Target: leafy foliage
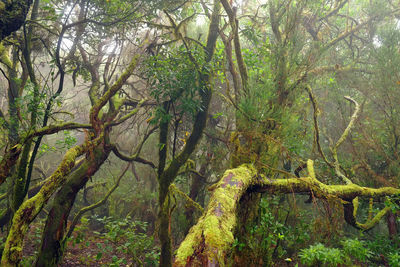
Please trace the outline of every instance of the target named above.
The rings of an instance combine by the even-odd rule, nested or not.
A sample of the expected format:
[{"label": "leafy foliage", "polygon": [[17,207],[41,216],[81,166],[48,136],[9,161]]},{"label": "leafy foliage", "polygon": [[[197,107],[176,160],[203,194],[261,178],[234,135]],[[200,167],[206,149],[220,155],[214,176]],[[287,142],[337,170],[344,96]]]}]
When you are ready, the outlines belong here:
[{"label": "leafy foliage", "polygon": [[312,245],[306,249],[302,249],[299,254],[302,263],[308,266],[336,266],[343,263],[344,261],[342,253],[339,249],[333,248],[326,248],[323,244],[319,243],[318,244]]},{"label": "leafy foliage", "polygon": [[[134,221],[133,222],[129,216],[124,219],[114,219],[111,217],[97,218],[97,220],[105,225],[105,233],[97,233],[105,239],[104,243],[105,247],[99,244],[99,249],[101,250],[97,255],[97,259],[101,259],[103,253],[121,252],[128,256],[134,262],[139,265],[152,266],[156,265],[158,262],[159,253],[152,237],[150,237],[146,234],[147,226],[147,222]],[[126,264],[126,259],[113,256],[113,261],[110,266],[118,266],[122,263]]]}]

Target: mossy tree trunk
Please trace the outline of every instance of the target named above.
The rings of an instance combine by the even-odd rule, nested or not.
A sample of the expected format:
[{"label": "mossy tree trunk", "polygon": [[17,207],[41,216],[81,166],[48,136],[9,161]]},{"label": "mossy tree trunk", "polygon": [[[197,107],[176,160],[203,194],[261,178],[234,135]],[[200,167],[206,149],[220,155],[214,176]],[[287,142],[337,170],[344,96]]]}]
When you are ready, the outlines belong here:
[{"label": "mossy tree trunk", "polygon": [[[159,154],[158,183],[159,183],[159,211],[158,218],[159,226],[158,235],[161,245],[160,266],[172,266],[172,242],[170,228],[170,206],[168,194],[170,186],[177,176],[180,169],[186,162],[195,149],[196,146],[199,142],[206,124],[208,114],[208,110],[212,94],[212,74],[202,69],[198,70],[200,75],[200,83],[203,87],[199,92],[201,100],[201,108],[196,115],[191,133],[183,149],[171,162],[167,167],[166,165],[167,158],[168,122],[161,123],[160,128],[160,139],[161,148]],[[207,38],[206,51],[206,64],[211,63],[215,49],[219,28],[219,19],[220,5],[219,1],[215,1]],[[164,110],[168,111],[168,102],[164,102]],[[192,62],[196,65],[198,63]]]},{"label": "mossy tree trunk", "polygon": [[[225,266],[227,263],[227,256],[231,249],[231,245],[235,239],[234,234],[238,226],[240,209],[240,201],[246,196],[255,192],[265,192],[273,194],[312,193],[315,197],[324,199],[330,197],[335,197],[339,199],[344,203],[354,203],[353,205],[357,206],[354,202],[357,198],[371,198],[377,200],[386,196],[400,195],[400,189],[389,187],[378,188],[380,189],[361,187],[355,184],[341,185],[327,185],[322,183],[316,179],[311,160],[308,164],[309,177],[282,179],[270,179],[261,174],[251,165],[243,165],[231,170],[227,170],[219,182],[212,188],[213,192],[208,207],[196,225],[192,227],[189,233],[181,244],[176,253],[175,266]],[[350,214],[345,214],[347,222],[355,221],[351,224],[361,229],[367,230],[375,226],[388,210],[384,209],[364,224],[358,223],[355,218],[356,214],[354,208]],[[346,207],[343,211],[346,213]]]},{"label": "mossy tree trunk", "polygon": [[[110,133],[112,129],[112,122],[117,116],[122,106],[122,101],[115,94],[120,90],[132,73],[138,64],[139,53],[134,55],[129,65],[117,80],[100,97],[99,72],[91,62],[85,59],[85,64],[91,68],[92,84],[89,94],[92,105],[90,112],[90,121],[93,129],[87,135],[90,141],[97,140],[97,144],[90,147],[86,154],[86,159],[78,169],[70,174],[66,182],[56,194],[53,204],[48,216],[42,238],[41,246],[35,266],[57,266],[62,259],[66,241],[65,236],[65,232],[69,215],[78,193],[86,184],[89,178],[95,174],[107,158],[113,149],[113,145],[110,142]],[[137,113],[141,103],[139,103],[136,108],[123,118],[127,119]],[[104,114],[100,112],[108,101],[110,107],[107,113]]]},{"label": "mossy tree trunk", "polygon": [[35,266],[57,266],[61,261],[64,253],[65,243],[65,239],[64,239],[69,215],[78,193],[86,184],[91,176],[97,171],[110,154],[111,149],[102,143],[90,152],[94,157],[87,157],[79,168],[70,174],[66,182],[57,193],[54,199],[51,210],[49,211],[42,237],[41,247],[38,254]]},{"label": "mossy tree trunk", "polygon": [[[35,130],[37,122],[39,110],[38,111],[39,101],[39,84],[36,78],[31,56],[32,39],[33,31],[33,27],[31,24],[28,28],[24,26],[24,43],[22,52],[27,74],[33,86],[33,97],[32,102],[28,104],[31,107],[30,112],[30,129]],[[19,161],[17,173],[14,182],[12,197],[11,208],[14,213],[22,203],[28,191],[30,183],[30,178],[27,177],[27,170],[28,164],[31,159],[30,155],[33,142],[33,139],[29,139],[25,144]],[[39,7],[39,0],[35,0],[32,10],[30,20],[34,22],[37,18]]]}]

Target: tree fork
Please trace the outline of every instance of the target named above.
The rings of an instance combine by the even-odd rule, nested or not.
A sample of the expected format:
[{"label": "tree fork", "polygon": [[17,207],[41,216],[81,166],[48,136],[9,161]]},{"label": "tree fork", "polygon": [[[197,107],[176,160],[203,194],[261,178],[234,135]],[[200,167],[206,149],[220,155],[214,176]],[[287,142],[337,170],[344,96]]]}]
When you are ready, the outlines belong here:
[{"label": "tree fork", "polygon": [[51,209],[47,218],[45,227],[43,232],[41,246],[35,266],[56,266],[61,262],[64,252],[65,244],[64,239],[67,222],[69,215],[78,193],[99,168],[108,157],[111,151],[110,149],[105,150],[102,143],[91,152],[95,156],[91,159],[90,155],[81,166],[74,172],[70,174],[65,184],[61,188],[56,195]]}]

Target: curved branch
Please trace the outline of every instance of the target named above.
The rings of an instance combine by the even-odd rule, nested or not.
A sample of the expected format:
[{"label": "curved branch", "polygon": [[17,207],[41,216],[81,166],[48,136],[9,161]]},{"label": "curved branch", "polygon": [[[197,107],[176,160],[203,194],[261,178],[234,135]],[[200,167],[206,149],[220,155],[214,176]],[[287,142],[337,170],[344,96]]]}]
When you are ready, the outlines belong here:
[{"label": "curved branch", "polygon": [[65,243],[66,241],[71,235],[76,225],[83,214],[100,206],[106,202],[111,195],[119,185],[121,180],[124,176],[128,170],[131,163],[129,163],[120,175],[115,183],[101,200],[91,205],[84,207],[78,211],[76,215],[74,217],[66,235],[65,235],[64,239],[61,243]]},{"label": "curved branch", "polygon": [[63,159],[53,174],[45,180],[43,185],[37,194],[33,197],[22,203],[22,204],[16,212],[13,219],[11,228],[5,244],[5,247],[2,255],[1,266],[18,266],[22,256],[22,244],[29,227],[29,225],[36,217],[53,194],[66,180],[67,175],[70,173],[75,164],[78,157],[82,155],[91,147],[99,142],[103,137],[102,135],[92,142],[88,141],[81,145],[73,147],[67,151]]},{"label": "curved branch", "polygon": [[318,109],[318,104],[312,90],[310,86],[306,86],[307,91],[313,107],[314,112],[313,116],[314,126],[314,139],[316,143],[318,151],[325,162],[329,166],[334,169],[334,167],[333,163],[329,161],[324,153],[320,144],[320,134],[318,122],[318,116],[320,112],[319,107]]},{"label": "curved branch", "polygon": [[355,110],[351,118],[349,123],[343,133],[334,146],[331,150],[333,155],[334,161],[334,165],[336,174],[347,184],[351,184],[353,182],[349,179],[341,172],[337,154],[337,150],[340,145],[344,142],[350,132],[350,131],[359,115],[360,111],[360,107],[359,105],[355,100],[348,96],[343,97],[349,101],[354,103],[355,105]]},{"label": "curved branch", "polygon": [[148,165],[152,167],[152,168],[156,168],[155,164],[152,162],[142,158],[136,154],[132,155],[133,156],[128,156],[120,152],[116,146],[114,144],[111,149],[116,156],[122,160],[129,162],[131,162],[133,161]]}]

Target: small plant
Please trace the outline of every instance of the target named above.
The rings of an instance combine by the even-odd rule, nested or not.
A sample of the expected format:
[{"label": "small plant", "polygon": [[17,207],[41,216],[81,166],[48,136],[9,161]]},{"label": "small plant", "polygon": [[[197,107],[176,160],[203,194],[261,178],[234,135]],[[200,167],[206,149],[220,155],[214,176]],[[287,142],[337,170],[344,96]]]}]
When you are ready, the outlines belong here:
[{"label": "small plant", "polygon": [[354,258],[362,262],[367,262],[367,261],[372,255],[371,251],[365,246],[365,242],[357,239],[348,239],[346,240],[341,242],[343,247],[344,252],[349,256],[349,257]]},{"label": "small plant", "polygon": [[85,240],[87,241],[85,243],[87,247],[89,241],[85,239],[87,238],[86,237],[85,233],[87,232],[89,228],[88,227],[89,219],[85,217],[83,217],[80,219],[81,223],[76,226],[75,229],[76,234],[75,236],[71,236],[69,240],[71,240],[71,241],[74,246],[83,243],[81,242]]},{"label": "small plant", "polygon": [[336,266],[343,263],[344,261],[341,250],[336,248],[329,248],[320,243],[315,244],[317,245],[312,245],[308,248],[302,249],[299,255],[301,262],[307,266]]},{"label": "small plant", "polygon": [[[387,259],[388,255],[392,255],[397,254],[398,246],[396,240],[391,240],[386,237],[388,236],[382,235],[378,235],[373,238],[375,239],[365,242],[367,248],[371,253],[371,261],[380,261],[383,255]],[[390,265],[393,266],[400,266],[400,265]]]},{"label": "small plant", "polygon": [[394,252],[396,253],[390,253],[388,257],[389,265],[392,266],[400,266],[400,253],[398,252]]},{"label": "small plant", "polygon": [[115,219],[111,217],[98,218],[96,219],[105,224],[105,233],[96,232],[106,240],[104,242],[105,246],[99,245],[100,252],[96,256],[97,260],[101,259],[104,254],[115,253],[121,254],[122,253],[127,256],[122,258],[113,254],[112,261],[109,266],[120,266],[121,263],[127,265],[126,258],[130,258],[134,263],[140,266],[154,266],[158,264],[159,253],[157,247],[155,246],[153,238],[146,235],[147,223],[139,221],[132,221],[129,216],[124,219]]}]

